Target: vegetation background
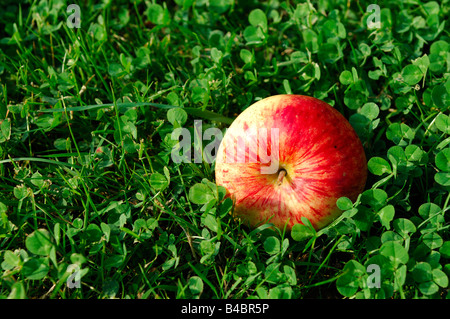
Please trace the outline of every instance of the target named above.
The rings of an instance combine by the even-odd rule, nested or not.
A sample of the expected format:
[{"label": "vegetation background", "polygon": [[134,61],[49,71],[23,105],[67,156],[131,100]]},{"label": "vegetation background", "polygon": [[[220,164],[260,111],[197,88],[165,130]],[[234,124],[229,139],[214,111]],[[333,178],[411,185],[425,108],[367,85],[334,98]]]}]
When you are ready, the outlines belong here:
[{"label": "vegetation background", "polygon": [[[450,88],[449,1],[377,1],[377,7],[368,10],[373,1],[278,1],[186,0],[164,1],[125,0],[79,1],[81,25],[74,29],[76,10],[66,10],[71,1],[56,0],[2,1],[0,10],[0,298],[449,298],[448,278],[450,274],[449,190],[450,186],[450,122],[448,114]],[[308,94],[330,103],[350,121],[365,146],[370,174],[365,190],[354,204],[344,197],[337,202],[344,213],[335,223],[317,232],[306,225],[299,225],[289,234],[263,226],[250,230],[229,216],[232,206],[214,182],[214,166],[204,162],[174,164],[169,155],[175,142],[169,136],[176,127],[193,128],[193,120],[202,119],[204,129],[215,126],[224,130],[239,113],[259,99],[279,93]]]}]

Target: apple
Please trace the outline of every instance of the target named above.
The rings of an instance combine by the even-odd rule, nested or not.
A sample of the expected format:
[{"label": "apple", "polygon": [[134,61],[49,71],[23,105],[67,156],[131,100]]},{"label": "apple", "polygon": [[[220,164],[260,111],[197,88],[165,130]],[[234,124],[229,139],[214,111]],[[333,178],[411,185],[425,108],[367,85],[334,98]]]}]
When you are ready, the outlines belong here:
[{"label": "apple", "polygon": [[234,203],[234,214],[251,227],[268,222],[281,229],[291,230],[293,225],[301,222],[301,216],[306,217],[317,230],[327,225],[342,213],[336,205],[337,199],[344,196],[354,201],[364,189],[367,177],[367,165],[365,153],[361,141],[352,127],[342,114],[328,104],[316,98],[306,96],[285,94],[272,96],[261,100],[248,107],[237,117],[226,131],[217,151],[215,170],[216,183],[226,188],[228,197],[232,198]]}]

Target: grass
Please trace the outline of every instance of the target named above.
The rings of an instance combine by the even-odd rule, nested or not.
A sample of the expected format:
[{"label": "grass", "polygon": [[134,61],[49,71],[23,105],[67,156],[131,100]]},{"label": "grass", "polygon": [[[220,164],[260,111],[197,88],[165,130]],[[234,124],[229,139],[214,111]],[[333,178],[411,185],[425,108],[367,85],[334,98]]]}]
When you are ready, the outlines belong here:
[{"label": "grass", "polygon": [[[378,20],[368,8],[371,1],[244,2],[203,0],[197,1],[85,1],[80,5],[81,27],[72,29],[66,1],[3,1],[0,19],[0,298],[324,298],[448,298],[448,277],[450,273],[449,193],[450,181],[449,60],[448,1],[426,1],[380,2]],[[354,203],[343,197],[337,202],[344,215],[317,233],[306,221],[289,234],[264,225],[250,230],[231,217],[232,203],[223,199],[223,190],[214,184],[214,166],[204,160],[199,163],[173,163],[171,132],[181,127],[193,129],[195,120],[202,120],[203,131],[210,127],[226,128],[238,114],[258,99],[281,93],[312,95],[331,104],[350,121],[364,144],[370,173],[366,189]],[[375,29],[368,22],[381,22]]]}]

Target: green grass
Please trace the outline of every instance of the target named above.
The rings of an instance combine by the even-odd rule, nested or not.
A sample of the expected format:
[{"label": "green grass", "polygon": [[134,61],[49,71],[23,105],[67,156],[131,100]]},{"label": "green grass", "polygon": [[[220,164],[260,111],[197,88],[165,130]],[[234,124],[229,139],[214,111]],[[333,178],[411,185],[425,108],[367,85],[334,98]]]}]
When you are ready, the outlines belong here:
[{"label": "green grass", "polygon": [[[69,15],[66,1],[2,1],[0,16],[0,298],[335,298],[448,298],[450,267],[449,196],[450,178],[450,122],[449,115],[450,73],[449,1],[380,1],[380,28],[368,28],[372,12],[366,12],[371,1],[248,1],[180,0],[154,3],[150,1],[84,1],[81,7],[81,27],[71,29],[66,22]],[[203,130],[213,126],[224,130],[240,112],[259,99],[281,93],[305,94],[319,98],[339,109],[355,128],[365,147],[370,174],[365,190],[354,204],[343,197],[337,204],[345,212],[336,222],[317,232],[306,225],[298,225],[290,234],[263,226],[250,230],[229,215],[233,205],[223,199],[223,189],[215,187],[213,163],[173,163],[171,134],[177,127],[194,128],[194,120],[202,120]],[[380,288],[369,286],[378,280]]]}]

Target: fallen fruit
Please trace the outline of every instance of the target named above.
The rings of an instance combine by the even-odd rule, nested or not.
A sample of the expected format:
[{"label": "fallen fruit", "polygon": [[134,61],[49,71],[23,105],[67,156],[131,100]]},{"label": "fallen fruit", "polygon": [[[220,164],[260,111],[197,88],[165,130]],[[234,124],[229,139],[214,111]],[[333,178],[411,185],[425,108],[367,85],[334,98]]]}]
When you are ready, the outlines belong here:
[{"label": "fallen fruit", "polygon": [[281,229],[286,226],[289,231],[295,223],[301,223],[301,216],[307,217],[316,230],[324,227],[341,214],[336,204],[336,200],[341,197],[347,197],[354,202],[364,188],[367,176],[367,162],[362,144],[353,128],[343,115],[326,103],[316,98],[298,95],[275,95],[256,102],[241,113],[229,127],[219,147],[215,166],[216,183],[227,188],[227,195],[234,200],[234,214],[252,227],[262,223],[269,222]]}]

